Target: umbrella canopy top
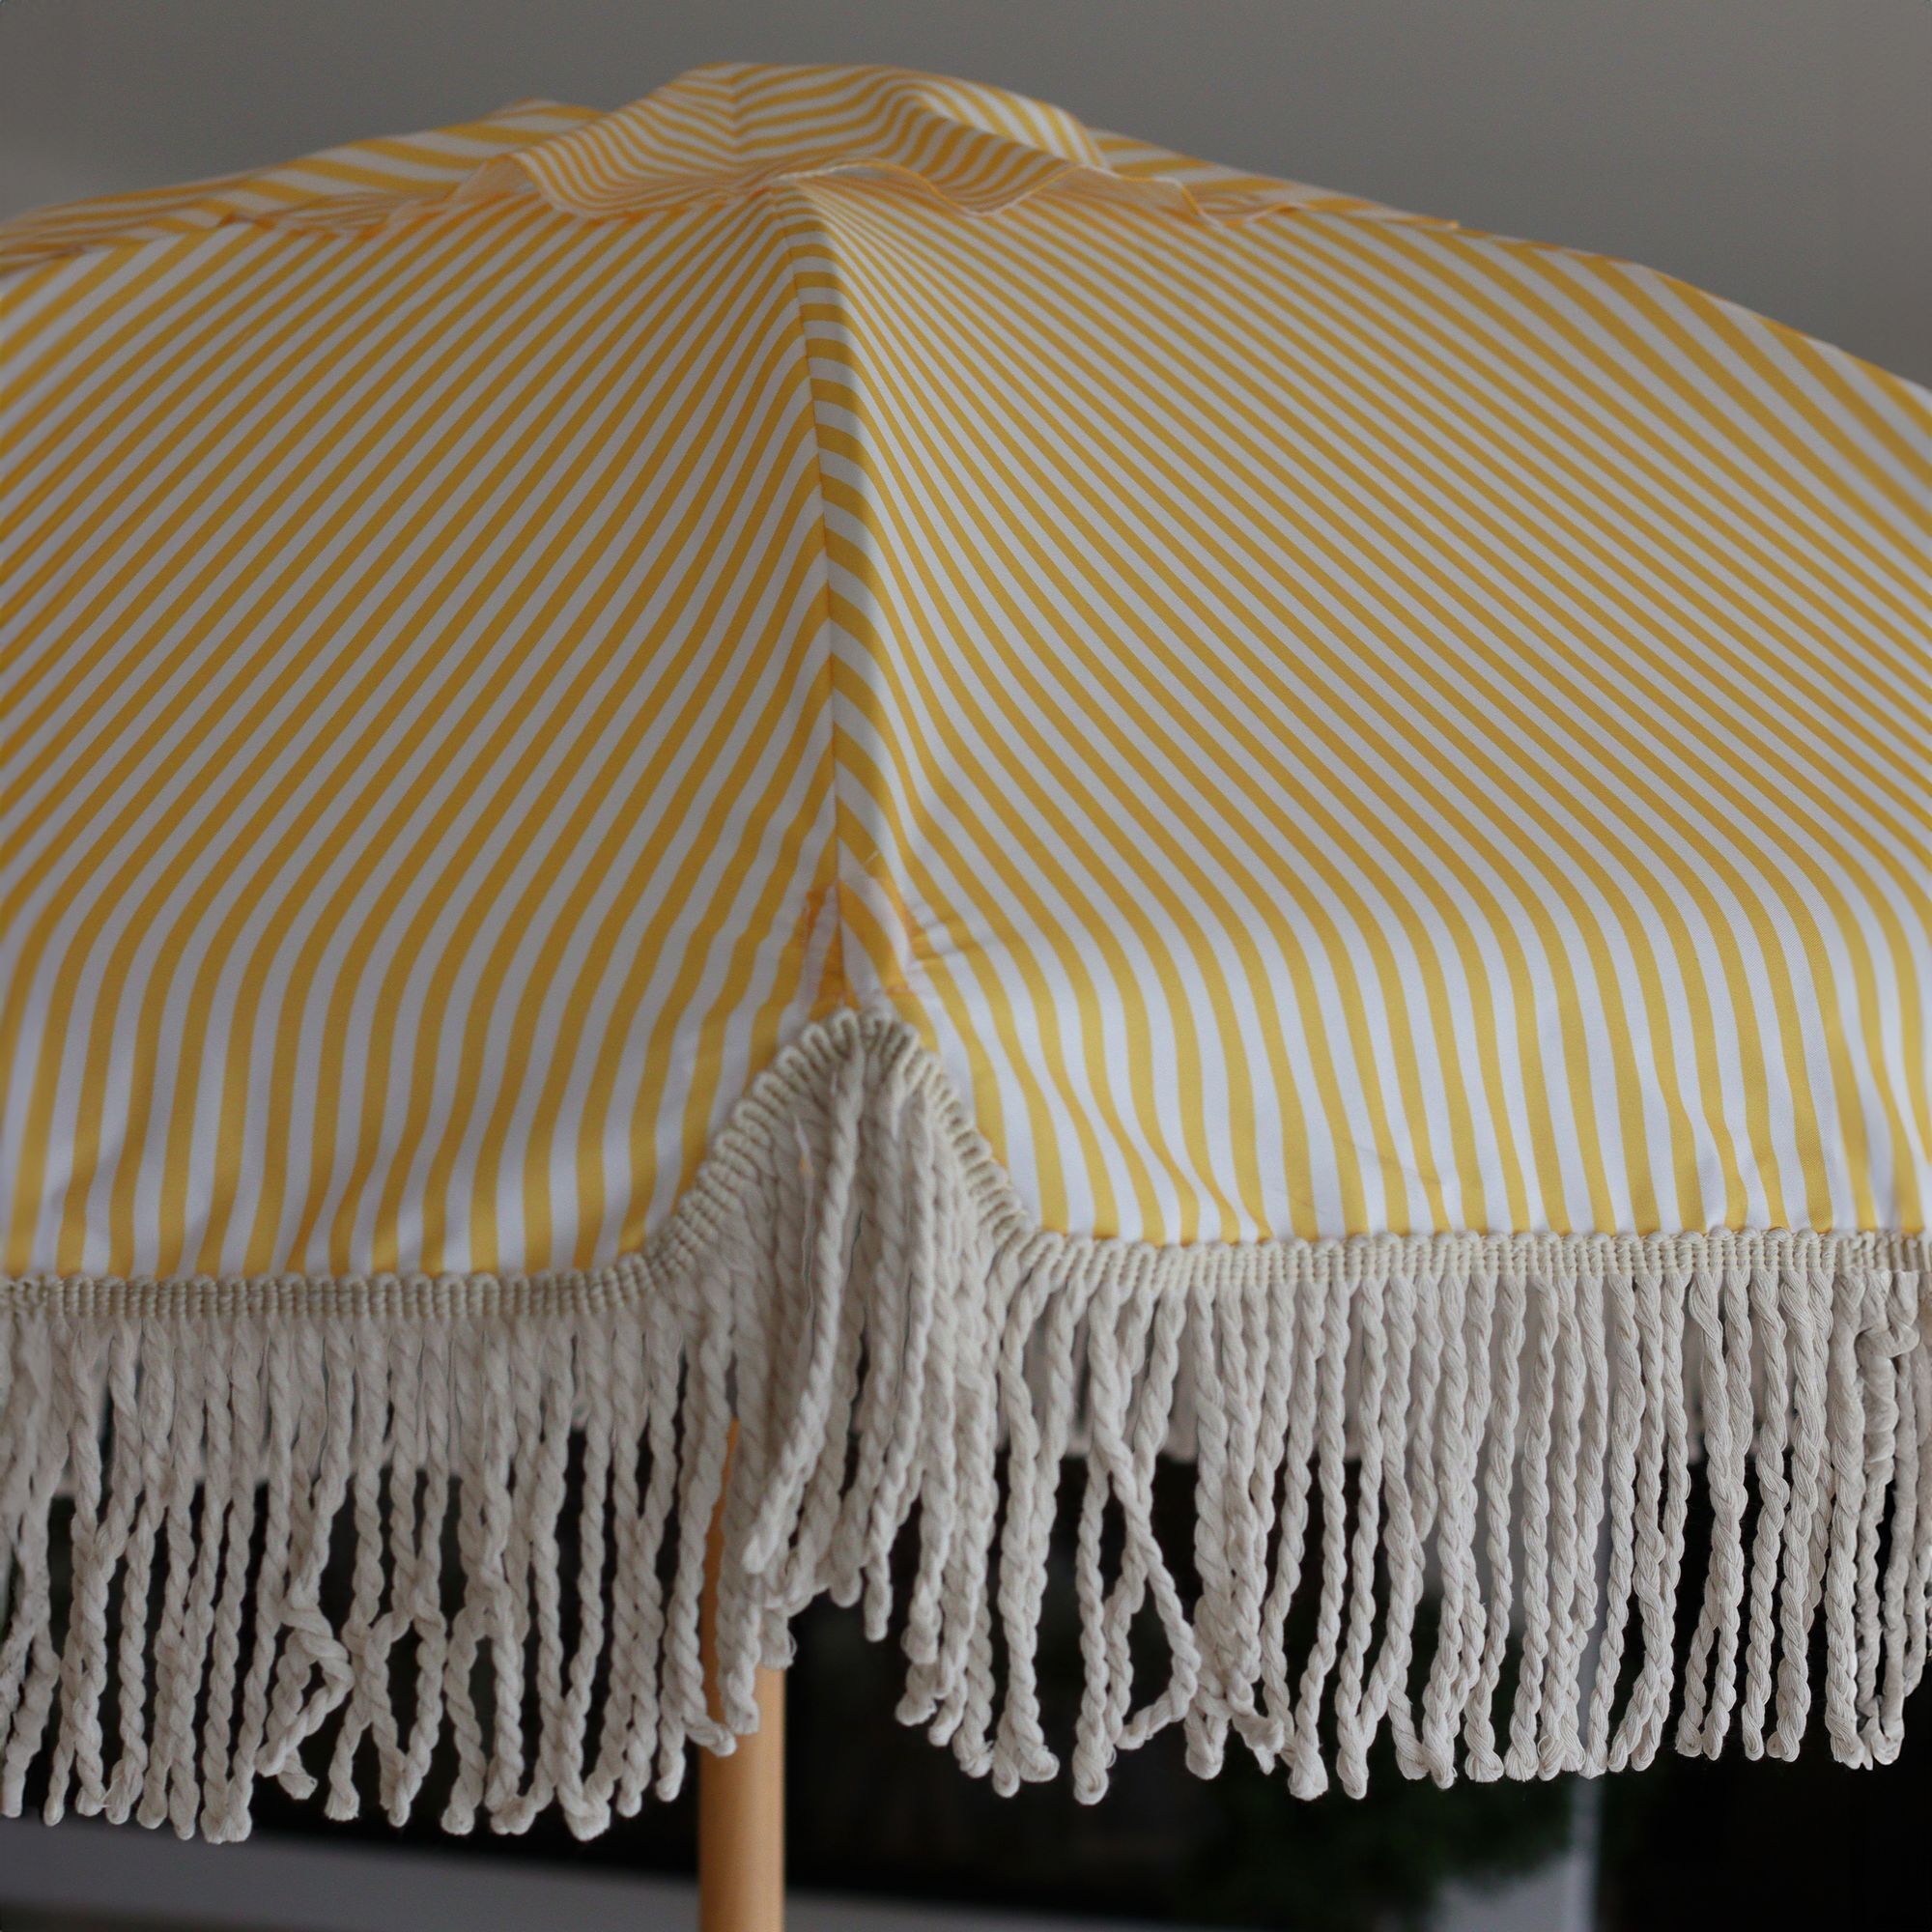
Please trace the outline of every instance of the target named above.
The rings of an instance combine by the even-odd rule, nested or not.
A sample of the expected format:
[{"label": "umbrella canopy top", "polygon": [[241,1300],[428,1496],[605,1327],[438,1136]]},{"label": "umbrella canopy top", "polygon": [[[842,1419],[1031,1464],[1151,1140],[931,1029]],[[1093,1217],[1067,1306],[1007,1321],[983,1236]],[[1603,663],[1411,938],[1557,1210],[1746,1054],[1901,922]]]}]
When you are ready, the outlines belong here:
[{"label": "umbrella canopy top", "polygon": [[1926,692],[1932,577],[1932,409],[1911,384],[1651,270],[1192,162],[1000,91],[886,69],[704,68],[615,114],[530,103],[468,127],[353,146],[227,181],[58,209],[0,228],[8,399],[7,742],[0,1064],[9,1268],[155,1271],[587,1265],[638,1248],[670,1212],[731,1107],[790,1039],[851,1008],[906,1024],[942,1065],[1037,1224],[1166,1243],[1406,1232],[1920,1228],[1932,1174],[1932,775]]},{"label": "umbrella canopy top", "polygon": [[1002,89],[901,69],[717,64],[692,71],[612,113],[532,99],[466,125],[346,146],[235,176],[53,207],[0,224],[0,270],[82,247],[149,239],[248,218],[343,227],[420,213],[446,200],[538,193],[558,210],[590,216],[625,215],[824,176],[885,171],[975,213],[994,213],[1047,188],[1139,199],[1206,220],[1230,223],[1285,208],[1321,209],[1440,227],[1452,224],[1295,182],[1254,175],[1093,128],[1060,107]]},{"label": "umbrella canopy top", "polygon": [[[1375,205],[1284,181],[1248,176],[1089,128],[1063,108],[989,86],[891,68],[773,68],[738,64],[696,69],[637,102],[518,154],[513,162],[554,206],[586,214],[630,213],[703,194],[744,192],[767,184],[852,171],[884,170],[914,180],[957,207],[976,213],[992,213],[1056,185],[1147,196],[1214,221],[1236,220],[1291,205],[1366,211]],[[494,185],[505,178],[500,164],[483,177]]]}]

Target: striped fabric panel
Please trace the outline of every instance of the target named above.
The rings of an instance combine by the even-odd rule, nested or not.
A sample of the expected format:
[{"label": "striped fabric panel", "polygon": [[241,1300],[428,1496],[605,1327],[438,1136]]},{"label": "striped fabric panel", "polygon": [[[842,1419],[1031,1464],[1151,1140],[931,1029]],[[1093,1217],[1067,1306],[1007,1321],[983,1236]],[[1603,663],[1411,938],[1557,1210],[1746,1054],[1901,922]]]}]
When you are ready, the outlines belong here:
[{"label": "striped fabric panel", "polygon": [[1926,991],[1932,983],[1928,673],[1932,540],[1924,396],[1810,342],[1630,265],[1507,242],[1321,216],[1214,229],[1037,199],[991,226],[935,221],[888,190],[813,190],[822,335],[820,438],[848,495],[831,554],[852,590],[849,731],[878,910],[867,938],[1051,1224],[1190,1239],[1439,1228],[1919,1227],[1929,1169]]},{"label": "striped fabric panel", "polygon": [[0,1043],[9,1270],[582,1266],[634,1248],[666,1215],[725,1111],[786,1038],[843,1004],[894,1009],[918,1025],[1046,1225],[1170,1241],[1434,1229],[1922,1228],[1932,1171],[1932,401],[1849,357],[1630,264],[1480,235],[1165,156],[1012,96],[887,70],[705,70],[612,117],[544,106],[194,191],[56,213],[0,231],[8,381]]},{"label": "striped fabric panel", "polygon": [[810,1013],[832,934],[821,554],[808,396],[782,258],[760,200],[622,227],[565,220],[534,197],[353,240],[256,225],[95,255],[15,292],[6,627],[5,1056],[9,1266],[170,1271],[262,1265],[488,1267],[520,1257],[586,1261],[636,1246],[692,1171],[725,1104]]},{"label": "striped fabric panel", "polygon": [[287,225],[312,221],[337,227],[392,214],[400,202],[446,198],[491,161],[566,133],[599,118],[590,110],[538,101],[517,104],[480,122],[327,150],[281,166],[199,183],[56,206],[0,225],[0,271],[92,247],[194,232],[236,221],[270,220]]}]

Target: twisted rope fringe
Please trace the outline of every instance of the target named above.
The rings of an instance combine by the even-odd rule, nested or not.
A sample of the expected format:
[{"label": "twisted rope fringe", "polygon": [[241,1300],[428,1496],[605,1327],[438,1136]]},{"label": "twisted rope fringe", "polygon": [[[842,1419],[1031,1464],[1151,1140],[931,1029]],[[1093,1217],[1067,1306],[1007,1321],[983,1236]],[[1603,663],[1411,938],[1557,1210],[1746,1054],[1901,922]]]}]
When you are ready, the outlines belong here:
[{"label": "twisted rope fringe", "polygon": [[[1075,1577],[1085,1678],[1069,1769],[1079,1798],[1098,1799],[1116,1755],[1178,1722],[1194,1770],[1212,1774],[1232,1733],[1299,1795],[1365,1788],[1369,1747],[1384,1725],[1407,1776],[1532,1777],[1646,1764],[1674,1725],[1681,1751],[1792,1755],[1820,1694],[1832,1752],[1849,1764],[1891,1759],[1927,1648],[1932,1526],[1919,1520],[1932,1449],[1932,1351],[1919,1346],[1922,1237],[1761,1233],[1656,1236],[1432,1236],[1164,1249],[1035,1230],[939,1070],[903,1023],[846,1013],[813,1028],[753,1087],[669,1225],[643,1254],[593,1274],[520,1278],[7,1283],[0,1300],[0,1812],[18,1813],[33,1765],[47,1764],[47,1805],[239,1839],[262,1778],[353,1815],[362,1760],[391,1819],[407,1816],[446,1736],[455,1775],[444,1825],[520,1831],[553,1804],[582,1836],[681,1784],[688,1745],[720,1750],[755,1725],[754,1666],[788,1661],[790,1619],[827,1592],[884,1638],[895,1606],[892,1552],[918,1506],[917,1561],[902,1617],[908,1686],[899,1711],[1004,1792],[1055,1775],[1035,1665],[1064,1457],[1082,1447]],[[718,1626],[723,1722],[707,1711],[697,1634],[703,1549],[735,1413]],[[1152,1475],[1164,1448],[1192,1457],[1197,1509],[1190,1563],[1156,1535]],[[1676,1612],[1693,1475],[1710,1498],[1711,1548],[1681,1658]],[[1166,1680],[1136,1700],[1129,1635],[1153,1626],[1167,1649]],[[55,1503],[66,1498],[71,1591],[57,1629]],[[324,1569],[349,1546],[347,1612],[324,1605]]]}]

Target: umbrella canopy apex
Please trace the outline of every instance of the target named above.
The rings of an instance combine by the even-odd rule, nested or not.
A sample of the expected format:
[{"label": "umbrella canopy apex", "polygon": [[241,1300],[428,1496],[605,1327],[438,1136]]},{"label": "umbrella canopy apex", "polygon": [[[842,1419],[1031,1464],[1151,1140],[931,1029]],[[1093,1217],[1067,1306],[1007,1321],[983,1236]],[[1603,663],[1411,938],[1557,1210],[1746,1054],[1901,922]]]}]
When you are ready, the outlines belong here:
[{"label": "umbrella canopy apex", "polygon": [[694,203],[722,201],[818,177],[883,173],[928,190],[951,209],[990,216],[1047,190],[1146,205],[1208,225],[1232,226],[1270,213],[1322,213],[1447,229],[1456,224],[1286,179],[1259,176],[1089,127],[1067,110],[997,87],[887,66],[778,66],[739,63],[699,66],[614,112],[526,98],[479,120],[406,137],[354,143],[236,175],[36,210],[0,225],[0,275],[84,250],[160,239],[239,222],[350,230],[417,217],[453,204],[538,194],[559,212],[588,218],[634,218]]},{"label": "umbrella canopy apex", "polygon": [[1089,190],[1146,198],[1212,222],[1235,222],[1277,208],[1313,205],[1395,213],[1289,181],[1247,175],[1091,128],[1063,107],[988,85],[888,66],[781,66],[733,63],[694,68],[642,99],[484,166],[465,186],[468,193],[490,193],[529,183],[557,208],[587,215],[628,214],[698,197],[746,192],[786,181],[840,172],[883,170],[915,179],[964,211],[990,214],[1068,180]]},{"label": "umbrella canopy apex", "polygon": [[889,67],[767,66],[734,63],[695,68],[641,99],[523,152],[514,161],[554,204],[587,214],[628,211],[666,198],[841,168],[885,167],[914,173],[964,206],[1001,207],[1076,168],[1105,170],[1107,163],[1092,131],[1064,108],[995,88]]}]

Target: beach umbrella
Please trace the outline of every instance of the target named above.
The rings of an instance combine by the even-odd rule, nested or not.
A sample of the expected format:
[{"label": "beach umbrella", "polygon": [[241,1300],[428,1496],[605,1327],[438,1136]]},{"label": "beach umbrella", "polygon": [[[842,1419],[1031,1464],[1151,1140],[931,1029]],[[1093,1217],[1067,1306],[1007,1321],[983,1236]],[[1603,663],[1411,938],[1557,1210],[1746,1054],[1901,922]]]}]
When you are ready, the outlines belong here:
[{"label": "beach umbrella", "polygon": [[[0,227],[6,391],[0,1425],[0,1799],[239,1837],[263,1779],[404,1818],[434,1766],[448,1767],[447,1827],[519,1830],[549,1805],[589,1834],[750,1730],[797,1612],[828,1594],[907,1656],[902,1712],[1002,1791],[1060,1774],[1095,1800],[1118,1754],[1177,1724],[1198,1773],[1244,1748],[1295,1795],[1362,1790],[1378,1737],[1407,1776],[1529,1777],[1645,1764],[1660,1747],[1788,1755],[1817,1723],[1841,1761],[1889,1759],[1927,1644],[1932,1364],[1919,1335],[1932,1151],[1932,398],[1851,356],[1647,269],[1183,158],[1009,92],[884,68],[701,68],[615,114],[541,104],[220,181],[63,207]],[[1037,1657],[1055,1513],[1073,1526],[1083,1691],[1065,1731],[1041,1714]],[[1189,1467],[1191,1532],[1153,1513],[1162,1455]]]}]

